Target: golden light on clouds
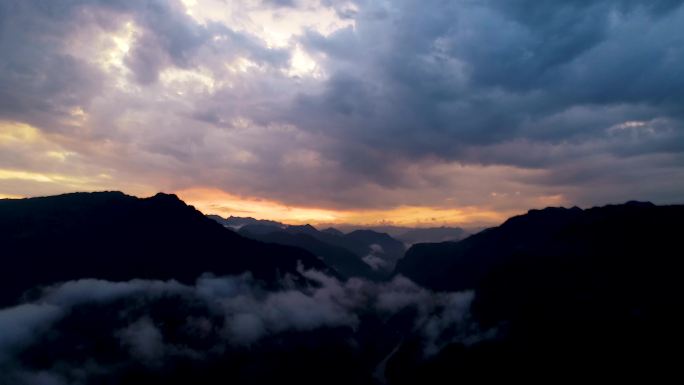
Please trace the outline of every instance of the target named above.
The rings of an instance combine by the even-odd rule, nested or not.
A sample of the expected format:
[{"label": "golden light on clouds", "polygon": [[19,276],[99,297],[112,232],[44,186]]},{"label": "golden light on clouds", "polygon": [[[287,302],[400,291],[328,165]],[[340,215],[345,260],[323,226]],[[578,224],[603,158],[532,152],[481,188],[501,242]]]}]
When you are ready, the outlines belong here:
[{"label": "golden light on clouds", "polygon": [[53,137],[28,124],[5,121],[0,121],[0,153],[13,161],[0,166],[0,197],[13,198],[81,191],[122,190],[131,193],[151,194],[155,190],[147,186],[141,186],[132,182],[125,183],[113,177],[108,169],[93,164],[75,150],[67,149],[55,141]]},{"label": "golden light on clouds", "polygon": [[4,180],[37,182],[42,183],[53,184],[59,191],[93,191],[110,189],[106,187],[111,181],[111,177],[106,174],[102,174],[94,176],[82,176],[65,174],[4,169],[0,169],[0,181]]},{"label": "golden light on clouds", "polygon": [[0,199],[18,199],[23,198],[23,196],[10,194],[6,194],[0,193]]},{"label": "golden light on clouds", "polygon": [[345,212],[341,219],[338,223],[343,224],[348,223],[362,225],[383,225],[427,227],[449,225],[476,226],[497,224],[505,220],[511,214],[498,211],[494,211],[475,207],[455,208],[419,206],[402,206],[387,210],[366,210]]},{"label": "golden light on clouds", "polygon": [[339,213],[332,210],[289,206],[270,200],[246,197],[242,197],[211,188],[193,188],[175,192],[180,198],[206,214],[217,214],[225,216],[231,215],[238,216],[248,216],[260,219],[268,219],[296,224],[303,223],[334,222],[338,219]]},{"label": "golden light on clouds", "polygon": [[35,128],[27,124],[12,122],[4,122],[0,121],[0,145],[19,143],[35,142],[39,137],[39,131]]}]

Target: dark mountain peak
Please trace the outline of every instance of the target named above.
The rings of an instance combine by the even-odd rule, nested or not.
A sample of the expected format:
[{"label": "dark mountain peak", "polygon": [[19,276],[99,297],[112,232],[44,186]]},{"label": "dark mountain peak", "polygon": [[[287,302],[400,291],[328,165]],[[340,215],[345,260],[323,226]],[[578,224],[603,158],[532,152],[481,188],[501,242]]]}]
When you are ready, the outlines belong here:
[{"label": "dark mountain peak", "polygon": [[252,221],[256,221],[258,220],[252,217],[244,217],[234,216],[232,215],[225,219],[230,220],[237,220]]},{"label": "dark mountain peak", "polygon": [[531,209],[525,214],[512,217],[502,224],[502,227],[511,226],[541,226],[540,230],[544,231],[543,227],[550,228],[557,227],[581,218],[585,219],[602,217],[608,215],[614,215],[617,213],[622,213],[629,216],[634,210],[651,209],[659,207],[650,202],[634,201],[629,201],[623,204],[612,204],[585,209],[574,206],[570,208],[560,207],[549,207],[541,209]]},{"label": "dark mountain peak", "polygon": [[352,238],[371,238],[369,237],[376,238],[391,239],[391,237],[386,233],[376,231],[367,229],[361,229],[350,232],[346,235]]},{"label": "dark mountain peak", "polygon": [[160,192],[149,198],[143,198],[142,201],[165,208],[170,210],[177,209],[175,210],[184,209],[191,209],[196,212],[194,206],[188,205],[183,201],[175,194],[169,194]]},{"label": "dark mountain peak", "polygon": [[637,201],[633,200],[625,203],[624,205],[630,207],[634,207],[649,208],[657,206],[651,202],[647,201]]},{"label": "dark mountain peak", "polygon": [[561,215],[569,213],[574,213],[579,211],[583,211],[583,210],[575,206],[573,208],[557,207],[550,206],[545,208],[539,209],[530,209],[525,215]]},{"label": "dark mountain peak", "polygon": [[309,224],[304,224],[306,225],[288,225],[286,228],[287,231],[293,233],[301,233],[313,235],[321,233],[313,226]]},{"label": "dark mountain peak", "polygon": [[252,217],[247,217],[229,216],[228,218],[224,218],[218,215],[208,215],[207,217],[219,223],[224,226],[235,230],[240,229],[246,226],[253,225],[258,225],[269,226],[279,228],[283,228],[285,225],[279,222],[268,220],[262,220],[256,219]]},{"label": "dark mountain peak", "polygon": [[[152,199],[161,201],[178,202],[182,202],[178,196],[174,194],[171,194],[162,192],[158,192],[158,193],[147,199]],[[184,201],[183,204],[185,204]]]},{"label": "dark mountain peak", "polygon": [[[633,200],[620,204],[610,204],[602,206],[597,206],[587,210],[616,209],[621,210],[621,209],[644,208],[649,208],[658,207],[654,203],[647,201],[642,201]],[[561,215],[571,213],[576,213],[586,211],[577,206],[570,207],[572,208],[558,207],[548,207],[541,209],[532,209],[527,212],[528,215]]]},{"label": "dark mountain peak", "polygon": [[340,236],[344,236],[344,233],[336,228],[330,227],[322,230],[321,231],[322,233],[326,233],[331,235]]},{"label": "dark mountain peak", "polygon": [[[91,196],[89,197],[98,196],[121,197],[132,197],[132,196],[124,193],[124,192],[116,190],[103,190],[105,191],[93,192],[79,192],[69,193],[58,195],[56,195],[57,197],[62,196]],[[27,198],[30,199],[32,198]]]},{"label": "dark mountain peak", "polygon": [[370,235],[371,234],[375,235],[378,234],[383,234],[379,232],[374,230],[366,229],[359,229],[357,230],[352,231],[348,234],[366,234]]},{"label": "dark mountain peak", "polygon": [[582,215],[584,211],[580,208],[550,207],[540,209],[531,209],[525,214],[514,216],[506,220],[500,227],[505,228],[512,228],[521,231],[529,231],[533,228],[541,227],[539,230],[543,231],[560,226]]}]

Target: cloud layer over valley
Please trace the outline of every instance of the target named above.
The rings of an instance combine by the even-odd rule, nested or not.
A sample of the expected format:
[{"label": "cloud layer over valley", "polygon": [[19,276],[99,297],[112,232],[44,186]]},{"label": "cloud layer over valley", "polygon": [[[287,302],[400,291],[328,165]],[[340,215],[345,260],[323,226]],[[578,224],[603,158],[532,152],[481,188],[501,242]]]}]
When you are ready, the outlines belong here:
[{"label": "cloud layer over valley", "polygon": [[[406,338],[414,337],[423,341],[423,355],[433,355],[451,341],[469,344],[494,336],[495,330],[480,331],[470,315],[473,292],[434,293],[419,287],[402,277],[380,284],[354,278],[344,283],[316,271],[303,271],[311,281],[311,286],[297,289],[285,278],[279,291],[268,291],[248,274],[229,277],[204,276],[192,287],[172,281],[138,281],[116,282],[88,279],[67,282],[28,293],[26,303],[0,310],[0,366],[4,381],[14,384],[80,384],[106,378],[110,381],[123,381],[145,372],[172,377],[177,365],[197,375],[195,364],[211,367],[212,363],[250,358],[250,354],[260,354],[261,370],[269,367],[270,354],[277,354],[279,348],[290,352],[324,346],[338,346],[341,352],[370,356],[368,363],[376,365]],[[227,364],[222,373],[236,379],[243,375],[258,381],[259,375],[246,367],[237,369]],[[369,345],[378,348],[377,352],[368,352]],[[59,357],[50,356],[59,351]]]}]

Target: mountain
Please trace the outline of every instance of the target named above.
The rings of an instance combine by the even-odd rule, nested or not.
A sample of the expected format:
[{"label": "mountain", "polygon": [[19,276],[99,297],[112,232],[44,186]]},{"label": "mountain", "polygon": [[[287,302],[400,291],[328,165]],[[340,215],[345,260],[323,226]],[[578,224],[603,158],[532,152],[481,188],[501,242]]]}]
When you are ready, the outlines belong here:
[{"label": "mountain", "polygon": [[452,343],[425,365],[408,370],[402,361],[415,354],[407,343],[397,354],[397,360],[387,370],[397,370],[397,383],[412,383],[416,380],[442,379],[486,378],[492,367],[509,376],[540,377],[562,373],[581,375],[597,372],[614,377],[644,375],[652,379],[678,366],[669,350],[684,343],[683,315],[684,293],[681,224],[684,214],[684,205],[658,206],[640,201],[583,210],[578,208],[547,208],[511,218],[499,227],[488,229],[459,242],[414,245],[398,264],[396,271],[422,285],[439,291],[474,290],[475,298],[471,310],[480,327],[495,327],[500,336],[495,340],[472,345]]},{"label": "mountain", "polygon": [[238,229],[233,229],[236,231],[243,234],[243,236],[250,235],[265,235],[277,232],[285,232],[284,228],[267,224],[250,224],[242,226]]},{"label": "mountain", "polygon": [[[271,221],[258,221],[251,218],[240,218],[231,220],[231,224],[242,223],[238,231],[243,236],[260,241],[300,247],[305,249],[318,256],[330,266],[334,268],[344,276],[349,277],[354,276],[375,279],[390,275],[397,261],[402,258],[406,249],[402,242],[393,238],[387,234],[369,230],[357,230],[346,234],[334,228],[330,228],[320,231],[311,225],[287,225]],[[227,224],[227,220],[220,217],[210,216],[210,218],[228,227],[236,228]],[[356,257],[352,261],[351,256]]]},{"label": "mountain", "polygon": [[443,290],[461,290],[475,287],[492,269],[512,261],[543,259],[545,261],[577,260],[612,261],[621,260],[622,264],[638,261],[658,250],[660,259],[672,254],[678,218],[684,211],[684,206],[656,206],[650,203],[630,202],[623,205],[614,205],[583,210],[579,208],[548,208],[541,210],[531,210],[525,215],[511,218],[499,227],[488,229],[459,242],[449,242],[434,244],[418,244],[408,250],[405,257],[398,264],[396,272],[402,274],[427,287]]},{"label": "mountain", "polygon": [[206,215],[211,219],[221,224],[225,227],[233,229],[237,229],[236,230],[248,225],[258,225],[271,226],[281,228],[285,227],[285,225],[279,222],[268,220],[261,220],[250,217],[239,217],[231,216],[227,218],[224,218],[218,215]]},{"label": "mountain", "polygon": [[403,256],[405,249],[403,244],[386,234],[360,230],[340,235],[334,232],[326,231],[319,231],[311,225],[289,225],[282,229],[273,226],[263,225],[247,225],[238,231],[243,236],[261,241],[300,247],[320,257],[324,262],[344,276],[349,277],[360,277],[372,279],[379,279],[390,274],[396,262]]},{"label": "mountain", "polygon": [[334,269],[343,277],[358,277],[376,280],[384,276],[376,271],[367,264],[357,255],[345,248],[337,246],[321,241],[310,235],[305,233],[291,233],[284,231],[273,231],[267,232],[264,228],[259,225],[251,225],[242,228],[239,233],[245,237],[264,242],[298,247],[308,251],[317,256],[328,266]]},{"label": "mountain", "polygon": [[2,246],[0,279],[3,283],[0,305],[13,301],[25,290],[61,281],[83,278],[98,278],[111,280],[148,279],[173,279],[183,282],[192,282],[203,273],[222,275],[249,272],[259,279],[273,283],[286,272],[296,276],[298,263],[306,267],[327,270],[326,266],[316,257],[301,249],[257,242],[243,237],[222,227],[173,195],[159,194],[149,198],[141,199],[118,192],[78,193],[47,197],[0,201],[0,242]]},{"label": "mountain", "polygon": [[412,229],[395,236],[395,238],[400,240],[408,245],[412,245],[418,243],[433,243],[449,241],[459,241],[465,238],[468,235],[464,229],[456,227],[435,227],[431,228],[420,228]]},{"label": "mountain", "polygon": [[393,238],[401,241],[408,247],[417,243],[429,243],[451,241],[458,241],[463,239],[469,235],[480,231],[484,228],[470,228],[466,229],[459,227],[442,226],[428,227],[414,227],[383,225],[371,225],[363,226],[342,224],[320,231],[338,235],[342,235],[357,230],[371,230],[380,233],[385,233]]},{"label": "mountain", "polygon": [[344,236],[344,233],[336,228],[330,227],[322,230],[321,231],[321,232],[337,236]]},{"label": "mountain", "polygon": [[406,250],[404,244],[385,233],[382,233],[371,230],[355,230],[343,236],[345,243],[350,250],[354,250],[357,254],[363,256],[364,261],[378,270],[383,271],[392,271],[397,261],[403,257]]}]

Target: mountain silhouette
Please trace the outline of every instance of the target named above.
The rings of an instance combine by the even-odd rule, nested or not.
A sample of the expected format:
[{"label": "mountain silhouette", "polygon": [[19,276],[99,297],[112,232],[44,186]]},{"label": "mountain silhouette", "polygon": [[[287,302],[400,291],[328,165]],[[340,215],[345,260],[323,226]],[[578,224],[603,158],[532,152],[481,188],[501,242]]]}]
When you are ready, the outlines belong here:
[{"label": "mountain silhouette", "polygon": [[427,287],[440,290],[461,290],[475,288],[479,282],[495,268],[509,262],[535,260],[541,260],[546,263],[565,260],[580,261],[584,260],[621,262],[615,266],[643,262],[645,258],[661,258],[672,262],[676,260],[669,257],[674,253],[678,220],[684,212],[684,206],[656,206],[650,203],[629,202],[623,205],[612,205],[584,210],[577,208],[548,208],[541,210],[530,210],[527,214],[511,218],[498,227],[488,229],[458,242],[453,242],[417,244],[410,248],[403,259],[398,263],[396,271]]},{"label": "mountain silhouette", "polygon": [[274,282],[285,274],[297,275],[298,263],[307,268],[328,269],[319,259],[302,249],[258,242],[243,237],[222,227],[173,195],[161,193],[149,198],[141,199],[118,192],[100,192],[96,193],[78,193],[47,197],[0,201],[0,242],[2,249],[2,267],[0,277],[3,283],[0,304],[6,304],[17,299],[22,292],[40,285],[81,278],[98,278],[111,280],[148,279],[173,279],[183,282],[191,282],[204,273],[219,275],[249,273],[264,281]]},{"label": "mountain silhouette", "polygon": [[337,236],[344,236],[344,232],[340,231],[341,230],[331,227],[321,230],[321,232]]},{"label": "mountain silhouette", "polygon": [[215,216],[209,216],[213,219],[227,227],[234,229],[240,234],[246,237],[265,242],[301,247],[318,256],[327,264],[338,271],[342,276],[375,279],[388,277],[391,273],[397,260],[403,257],[405,250],[404,244],[400,241],[393,238],[387,234],[369,230],[357,230],[346,234],[334,228],[330,228],[320,231],[311,225],[286,225],[281,223],[250,218],[231,217],[227,219]]},{"label": "mountain silhouette", "polygon": [[459,241],[466,237],[466,232],[464,229],[457,227],[433,227],[431,228],[420,228],[412,229],[395,236],[395,238],[400,240],[410,245],[418,243],[427,243],[451,241]]},{"label": "mountain silhouette", "polygon": [[264,242],[298,247],[308,251],[317,256],[328,266],[334,269],[342,276],[347,278],[358,277],[376,280],[383,278],[385,276],[374,270],[357,255],[345,248],[333,245],[320,240],[306,233],[291,233],[284,231],[272,231],[264,232],[264,226],[260,225],[249,225],[240,230],[240,234],[248,238]]},{"label": "mountain silhouette", "polygon": [[426,381],[462,380],[470,376],[482,380],[500,373],[509,378],[556,375],[560,373],[583,376],[599,373],[612,376],[645,376],[652,379],[676,368],[678,364],[669,350],[684,343],[682,308],[684,304],[683,264],[681,249],[681,222],[684,217],[684,206],[658,206],[645,202],[629,202],[625,204],[585,209],[546,208],[511,218],[499,227],[488,229],[459,242],[414,245],[398,264],[396,272],[434,290],[475,290],[472,312],[481,327],[494,327],[501,336],[495,340],[471,345],[453,344],[443,350],[426,365],[407,370],[401,360],[413,355],[408,343],[388,371],[396,370],[397,383],[413,383],[417,380]]},{"label": "mountain silhouette", "polygon": [[250,217],[241,217],[231,216],[227,218],[224,218],[218,215],[206,215],[210,218],[218,222],[224,226],[233,229],[237,230],[245,226],[250,225],[261,225],[272,226],[282,228],[286,226],[280,222],[269,220],[263,220],[257,219]]}]

